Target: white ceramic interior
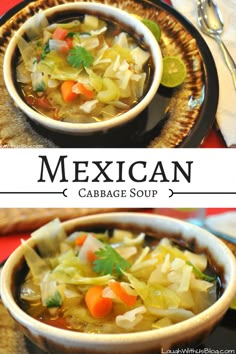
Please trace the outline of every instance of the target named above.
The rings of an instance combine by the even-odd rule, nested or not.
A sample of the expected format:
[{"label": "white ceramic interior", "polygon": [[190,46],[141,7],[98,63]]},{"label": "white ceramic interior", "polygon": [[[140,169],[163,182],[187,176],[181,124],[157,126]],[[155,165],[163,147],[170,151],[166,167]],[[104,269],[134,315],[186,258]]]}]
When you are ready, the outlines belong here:
[{"label": "white ceramic interior", "polygon": [[[220,298],[209,308],[192,318],[165,328],[142,332],[126,334],[94,334],[73,332],[52,327],[38,321],[26,314],[17,304],[15,300],[15,284],[20,277],[23,260],[23,251],[21,246],[10,256],[3,269],[1,281],[2,300],[11,315],[29,338],[40,347],[46,351],[53,354],[104,353],[108,354],[112,353],[116,354],[159,353],[175,348],[184,347],[191,347],[198,344],[206,338],[212,331],[228,309],[236,291],[236,265],[234,256],[226,245],[220,240],[208,232],[198,227],[179,220],[166,217],[141,213],[134,213],[120,212],[116,213],[101,214],[77,218],[63,223],[64,227],[67,232],[84,229],[86,227],[116,227],[146,232],[154,237],[170,237],[181,238],[185,241],[193,243],[199,251],[205,251],[220,272],[224,290]],[[34,239],[29,239],[26,243],[34,244]]]},{"label": "white ceramic interior", "polygon": [[[16,35],[14,35],[10,41],[5,53],[3,66],[4,80],[8,91],[17,106],[30,118],[36,123],[41,125],[51,130],[72,135],[88,135],[97,132],[104,132],[112,128],[128,123],[139,115],[149,104],[155,95],[160,84],[162,73],[162,54],[158,43],[151,32],[140,20],[124,11],[114,6],[93,2],[74,2],[55,6],[44,11],[46,17],[52,17],[59,13],[70,11],[75,15],[80,12],[94,14],[98,16],[109,18],[117,21],[122,27],[131,29],[131,32],[136,33],[140,39],[141,37],[145,45],[150,51],[154,67],[151,84],[148,91],[141,101],[127,112],[111,119],[102,122],[90,123],[73,123],[56,121],[41,114],[33,109],[28,105],[24,101],[20,96],[16,88],[14,81],[14,71],[13,58],[17,48]],[[22,36],[25,31],[21,27],[15,34]]]}]

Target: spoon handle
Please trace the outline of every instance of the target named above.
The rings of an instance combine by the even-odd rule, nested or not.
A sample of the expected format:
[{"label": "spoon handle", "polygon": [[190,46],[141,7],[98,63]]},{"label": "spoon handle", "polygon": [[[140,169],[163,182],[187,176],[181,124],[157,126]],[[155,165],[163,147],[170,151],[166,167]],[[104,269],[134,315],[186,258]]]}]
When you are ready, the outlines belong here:
[{"label": "spoon handle", "polygon": [[232,77],[235,89],[236,89],[236,65],[232,57],[222,40],[220,36],[215,36],[215,40],[216,39],[218,43],[220,48],[221,48],[225,61],[228,67]]}]

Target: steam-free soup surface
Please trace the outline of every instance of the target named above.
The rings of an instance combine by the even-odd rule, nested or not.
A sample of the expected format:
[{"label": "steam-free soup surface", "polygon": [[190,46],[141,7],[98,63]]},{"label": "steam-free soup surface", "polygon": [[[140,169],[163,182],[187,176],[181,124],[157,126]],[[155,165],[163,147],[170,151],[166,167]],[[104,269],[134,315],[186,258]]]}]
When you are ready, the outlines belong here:
[{"label": "steam-free soup surface", "polygon": [[16,76],[22,93],[27,103],[43,114],[60,121],[82,123],[97,122],[110,119],[127,111],[137,103],[146,92],[150,75],[151,65],[150,53],[138,43],[136,39],[117,24],[106,21],[97,17],[86,14],[80,18],[66,23],[57,23],[49,24],[42,11],[40,12],[24,25],[26,34],[30,39],[21,37],[17,39],[20,52],[20,58]]},{"label": "steam-free soup surface", "polygon": [[57,219],[37,231],[32,236],[36,239],[37,247],[37,252],[26,244],[23,245],[26,261],[30,269],[24,281],[19,290],[19,300],[22,307],[28,314],[41,321],[54,326],[76,331],[94,333],[120,333],[144,331],[165,327],[192,317],[210,306],[216,299],[216,276],[209,273],[209,267],[206,255],[193,253],[179,248],[168,239],[164,238],[159,242],[146,237],[145,235],[122,230],[111,230],[99,233],[83,231],[75,232],[67,237],[61,227],[60,223]]}]

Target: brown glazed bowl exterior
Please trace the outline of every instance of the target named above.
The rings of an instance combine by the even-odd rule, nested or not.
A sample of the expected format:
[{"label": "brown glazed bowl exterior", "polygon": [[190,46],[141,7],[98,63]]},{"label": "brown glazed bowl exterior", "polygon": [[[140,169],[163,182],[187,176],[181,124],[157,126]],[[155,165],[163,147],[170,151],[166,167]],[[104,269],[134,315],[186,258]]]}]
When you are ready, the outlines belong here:
[{"label": "brown glazed bowl exterior", "polygon": [[[21,246],[13,252],[3,268],[1,282],[2,299],[10,314],[18,324],[25,335],[44,351],[53,354],[76,354],[80,353],[99,354],[115,354],[162,353],[172,349],[188,347],[194,347],[205,339],[212,331],[228,309],[236,291],[236,267],[234,255],[223,242],[205,230],[191,224],[167,217],[141,213],[118,212],[114,213],[101,214],[78,218],[62,223],[67,232],[96,227],[113,227],[141,231],[156,238],[167,237],[181,239],[194,247],[195,252],[205,251],[220,275],[223,287],[223,293],[216,302],[206,310],[192,318],[165,328],[142,332],[126,334],[99,334],[81,333],[55,328],[35,320],[23,311],[16,302],[16,293],[17,287],[21,280],[24,262],[23,251]],[[35,240],[29,239],[27,243],[33,245]]]}]

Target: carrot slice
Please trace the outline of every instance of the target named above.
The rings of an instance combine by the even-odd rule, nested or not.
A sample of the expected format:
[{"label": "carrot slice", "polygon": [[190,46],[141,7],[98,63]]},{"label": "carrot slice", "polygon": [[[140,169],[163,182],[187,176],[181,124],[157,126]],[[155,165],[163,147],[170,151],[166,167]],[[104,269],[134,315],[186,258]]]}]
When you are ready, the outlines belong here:
[{"label": "carrot slice", "polygon": [[116,296],[123,302],[128,306],[132,306],[135,305],[137,297],[138,296],[132,295],[127,293],[120,283],[120,282],[115,281],[111,281],[109,284],[109,286]]},{"label": "carrot slice", "polygon": [[71,49],[73,46],[73,39],[69,37],[68,37],[66,38],[65,39],[66,44],[67,42],[68,49]]},{"label": "carrot slice", "polygon": [[63,54],[68,54],[68,53],[70,49],[66,41],[64,41],[64,44],[60,47],[59,52]]},{"label": "carrot slice", "polygon": [[76,238],[75,242],[77,246],[82,246],[86,239],[88,235],[87,234],[83,234],[85,235],[82,235]]},{"label": "carrot slice", "polygon": [[72,87],[77,83],[72,80],[66,80],[68,81],[64,81],[61,86],[61,91],[63,98],[65,102],[70,102],[77,98],[77,93],[75,93],[72,91]]},{"label": "carrot slice", "polygon": [[94,91],[87,88],[86,87],[85,85],[80,82],[78,82],[77,85],[78,91],[82,94],[87,98],[89,99],[93,98],[94,94]]},{"label": "carrot slice", "polygon": [[111,312],[112,308],[112,301],[110,298],[106,298],[102,297],[103,287],[99,286],[93,286],[87,290],[85,297],[85,302],[91,315],[96,318],[102,318],[109,314]]},{"label": "carrot slice", "polygon": [[87,260],[92,263],[97,259],[97,258],[94,252],[90,250],[87,252]]},{"label": "carrot slice", "polygon": [[58,40],[64,40],[68,34],[68,30],[64,29],[60,27],[57,27],[53,34],[52,33],[52,38]]}]

